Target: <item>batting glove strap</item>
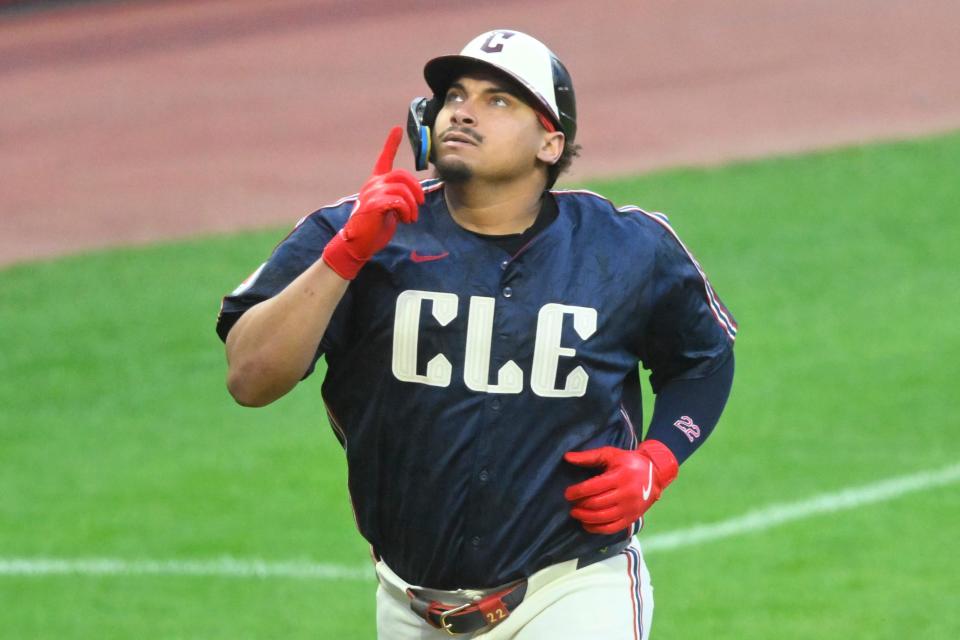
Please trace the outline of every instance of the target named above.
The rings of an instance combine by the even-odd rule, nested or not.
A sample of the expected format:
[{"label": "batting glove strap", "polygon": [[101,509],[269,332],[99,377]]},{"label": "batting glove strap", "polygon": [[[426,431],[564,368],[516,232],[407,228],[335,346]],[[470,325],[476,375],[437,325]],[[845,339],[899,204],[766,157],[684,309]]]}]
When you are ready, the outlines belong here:
[{"label": "batting glove strap", "polygon": [[637,449],[637,451],[647,456],[653,463],[658,483],[661,491],[665,489],[678,476],[679,466],[677,459],[668,447],[658,440],[649,439],[642,442]]}]

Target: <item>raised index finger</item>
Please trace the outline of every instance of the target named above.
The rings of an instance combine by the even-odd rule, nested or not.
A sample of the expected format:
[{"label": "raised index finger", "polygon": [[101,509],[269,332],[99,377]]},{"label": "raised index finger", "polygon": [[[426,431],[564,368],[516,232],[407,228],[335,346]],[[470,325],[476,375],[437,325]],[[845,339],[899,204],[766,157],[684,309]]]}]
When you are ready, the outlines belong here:
[{"label": "raised index finger", "polygon": [[402,128],[398,126],[392,128],[375,166],[373,174],[378,175],[386,174],[392,170],[393,163],[403,135]]}]

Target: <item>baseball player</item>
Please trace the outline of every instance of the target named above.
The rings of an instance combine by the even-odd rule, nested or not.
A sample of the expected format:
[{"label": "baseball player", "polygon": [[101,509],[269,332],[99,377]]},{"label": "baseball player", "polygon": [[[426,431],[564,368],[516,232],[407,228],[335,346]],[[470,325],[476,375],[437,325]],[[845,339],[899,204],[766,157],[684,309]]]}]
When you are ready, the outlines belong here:
[{"label": "baseball player", "polygon": [[[576,152],[576,101],[569,71],[543,43],[518,31],[498,30],[479,35],[458,54],[431,59],[423,71],[433,96],[413,102],[408,129],[419,167],[433,164],[437,178],[419,181],[410,172],[392,168],[403,130],[394,128],[360,192],[308,214],[254,274],[224,300],[216,329],[227,345],[229,391],[242,405],[263,406],[289,392],[324,356],[328,369],[321,389],[331,426],[347,453],[349,488],[360,532],[371,545],[378,577],[377,623],[379,638],[585,639],[640,640],[650,634],[653,605],[651,581],[636,537],[644,515],[715,427],[732,386],[735,321],[665,217],[631,206],[618,208],[599,194],[551,189]],[[656,400],[643,438],[639,366],[648,369]]]}]

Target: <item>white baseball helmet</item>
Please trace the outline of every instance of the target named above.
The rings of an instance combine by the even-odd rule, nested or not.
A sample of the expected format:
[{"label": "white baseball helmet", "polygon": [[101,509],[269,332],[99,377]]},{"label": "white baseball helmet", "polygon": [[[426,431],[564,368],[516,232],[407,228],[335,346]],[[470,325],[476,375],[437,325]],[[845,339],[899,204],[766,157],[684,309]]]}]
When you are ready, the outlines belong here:
[{"label": "white baseball helmet", "polygon": [[424,76],[435,96],[442,98],[455,78],[471,67],[490,67],[500,71],[512,78],[527,91],[535,103],[542,106],[544,112],[565,135],[568,142],[572,142],[576,134],[576,102],[571,77],[565,66],[560,61],[544,44],[529,35],[513,30],[498,29],[481,34],[469,42],[458,55],[450,55],[434,58],[425,65]]}]

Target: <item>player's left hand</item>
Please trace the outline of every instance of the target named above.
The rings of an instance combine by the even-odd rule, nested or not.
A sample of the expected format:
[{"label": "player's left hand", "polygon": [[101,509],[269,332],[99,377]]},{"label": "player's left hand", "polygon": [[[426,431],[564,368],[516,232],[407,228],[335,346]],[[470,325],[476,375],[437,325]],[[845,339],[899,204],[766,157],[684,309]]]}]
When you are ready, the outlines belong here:
[{"label": "player's left hand", "polygon": [[614,534],[629,527],[640,518],[660,496],[662,492],[675,478],[678,472],[678,463],[671,451],[662,443],[656,440],[646,440],[635,450],[626,450],[613,447],[607,447],[577,452],[572,451],[565,454],[564,458],[567,462],[584,467],[605,467],[604,471],[600,474],[566,489],[565,498],[574,504],[570,516],[580,521],[587,532],[599,534]]}]

